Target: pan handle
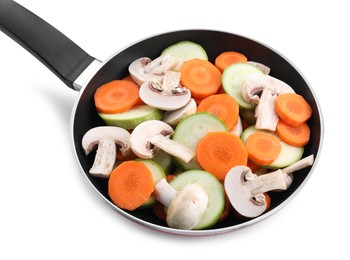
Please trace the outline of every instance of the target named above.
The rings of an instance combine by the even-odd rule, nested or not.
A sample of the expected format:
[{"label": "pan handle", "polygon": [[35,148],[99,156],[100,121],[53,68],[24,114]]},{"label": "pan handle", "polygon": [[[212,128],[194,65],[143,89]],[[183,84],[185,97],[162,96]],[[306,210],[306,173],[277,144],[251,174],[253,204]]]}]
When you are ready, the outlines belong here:
[{"label": "pan handle", "polygon": [[96,63],[100,63],[96,59],[89,55],[77,45],[67,37],[52,26],[19,4],[11,0],[0,0],[0,30],[2,31],[32,54],[55,74],[69,87],[76,90],[81,89],[74,82],[80,77],[87,68],[95,67]]}]

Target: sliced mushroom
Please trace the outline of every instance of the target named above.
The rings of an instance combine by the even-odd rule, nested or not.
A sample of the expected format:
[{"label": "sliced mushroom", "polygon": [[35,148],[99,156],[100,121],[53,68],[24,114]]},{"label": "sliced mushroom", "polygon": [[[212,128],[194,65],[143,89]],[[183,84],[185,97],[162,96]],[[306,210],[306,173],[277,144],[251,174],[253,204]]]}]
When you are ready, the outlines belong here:
[{"label": "sliced mushroom", "polygon": [[177,192],[164,178],[155,185],[155,190],[154,194],[158,201],[168,208],[167,213],[166,221],[169,226],[170,227],[179,229],[190,230],[197,226],[207,209],[208,203],[208,195],[202,186],[196,183],[191,183],[186,185],[183,189]]},{"label": "sliced mushroom", "polygon": [[136,60],[132,62],[129,66],[129,72],[133,80],[140,86],[146,81],[157,82],[161,82],[163,79],[166,71],[170,70],[176,67],[178,62],[176,58],[172,57],[169,55],[165,55],[157,58],[152,61],[149,57],[143,57]]},{"label": "sliced mushroom", "polygon": [[154,81],[148,81],[142,84],[140,88],[139,94],[142,101],[148,105],[162,110],[171,111],[176,110],[184,106],[188,103],[191,98],[191,92],[185,88],[180,85],[180,79],[181,73],[172,71],[167,71],[165,75],[162,83]]},{"label": "sliced mushroom", "polygon": [[181,121],[181,119],[185,118],[185,117],[193,114],[196,113],[197,107],[197,105],[194,99],[191,98],[189,102],[186,105],[179,109],[174,111],[169,111],[165,112],[164,117],[163,115],[162,121],[169,124],[174,127],[175,126]]},{"label": "sliced mushroom", "polygon": [[254,66],[260,70],[265,74],[267,75],[269,74],[271,70],[270,67],[267,66],[261,63],[253,61],[247,61],[247,63]]},{"label": "sliced mushroom", "polygon": [[188,148],[170,139],[170,137],[174,132],[173,128],[169,125],[161,121],[157,120],[150,120],[144,122],[140,124],[135,128],[131,134],[130,138],[131,148],[134,153],[138,156],[142,158],[152,158],[158,149],[161,149],[170,154],[182,160],[187,163],[191,161],[195,157],[195,152]]},{"label": "sliced mushroom", "polygon": [[287,187],[288,188],[290,187],[293,181],[293,172],[303,169],[312,165],[314,161],[314,156],[313,154],[311,155],[306,157],[282,169],[283,173],[285,173],[285,175],[284,175]]},{"label": "sliced mushroom", "polygon": [[267,75],[253,74],[248,80],[245,84],[242,89],[242,96],[245,101],[252,104],[258,104],[255,110],[256,124],[256,128],[273,131],[275,132],[278,120],[278,116],[275,110],[275,102],[279,94],[284,93],[295,93],[293,89],[289,85],[282,81],[271,76]]},{"label": "sliced mushroom", "polygon": [[234,127],[230,132],[231,133],[239,137],[240,137],[243,132],[243,126],[242,121],[240,117],[241,116],[238,116],[238,120],[236,125]]},{"label": "sliced mushroom", "polygon": [[82,142],[82,146],[87,156],[97,145],[97,150],[92,168],[89,171],[90,174],[96,177],[107,178],[109,177],[113,169],[116,160],[117,150],[120,152],[122,157],[127,156],[131,153],[130,142],[130,133],[126,130],[122,128],[118,127],[110,126],[101,126],[90,129],[83,137]]},{"label": "sliced mushroom", "polygon": [[225,178],[224,184],[226,192],[230,202],[234,208],[240,215],[251,218],[259,216],[267,209],[267,205],[264,193],[276,189],[286,190],[287,188],[285,181],[284,174],[281,170],[259,176],[257,176],[251,172],[250,168],[245,166],[236,166],[229,171]]}]

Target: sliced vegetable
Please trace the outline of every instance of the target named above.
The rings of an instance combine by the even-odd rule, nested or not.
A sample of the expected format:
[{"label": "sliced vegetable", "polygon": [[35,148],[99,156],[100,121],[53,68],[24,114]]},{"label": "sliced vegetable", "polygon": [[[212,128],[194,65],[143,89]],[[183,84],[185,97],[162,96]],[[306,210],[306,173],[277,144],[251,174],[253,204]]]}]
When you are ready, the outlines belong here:
[{"label": "sliced vegetable", "polygon": [[239,137],[240,137],[243,131],[243,123],[240,117],[238,115],[238,121],[236,125],[234,127],[230,132],[230,133],[235,135]]},{"label": "sliced vegetable", "polygon": [[[162,179],[166,177],[165,173],[163,169],[160,165],[153,161],[148,159],[136,159],[137,162],[140,162],[144,164],[148,168],[152,175],[153,181],[155,183],[159,182]],[[156,202],[156,200],[152,194],[149,199],[142,205],[142,207],[147,208],[154,205]]]},{"label": "sliced vegetable", "polygon": [[157,82],[161,82],[163,79],[166,72],[175,68],[178,64],[178,60],[170,55],[164,55],[152,60],[147,57],[142,57],[134,61],[130,64],[128,69],[131,77],[136,84],[140,87],[145,81]]},{"label": "sliced vegetable", "polygon": [[98,113],[100,117],[104,120],[107,125],[113,126],[117,126],[121,127],[125,129],[134,129],[138,125],[143,122],[149,120],[160,120],[164,114],[161,110],[151,107],[147,105],[139,105],[133,107],[127,111],[122,113],[108,114],[102,113]]},{"label": "sliced vegetable", "polygon": [[123,209],[130,210],[134,210],[139,207],[143,205],[150,197],[154,189],[154,184],[151,172],[149,170],[144,163],[140,162],[132,161],[128,161],[121,164],[116,168],[112,172],[108,182],[108,193],[110,197],[114,204]]},{"label": "sliced vegetable", "polygon": [[225,205],[225,201],[224,190],[222,184],[211,174],[205,171],[199,170],[191,170],[182,173],[176,176],[170,183],[173,188],[178,191],[182,189],[188,184],[192,183],[199,184],[205,190],[208,195],[208,207],[199,223],[192,229],[202,229],[207,228],[214,225],[219,219],[223,211]]},{"label": "sliced vegetable", "polygon": [[175,126],[184,118],[195,113],[196,113],[197,107],[197,105],[194,99],[192,97],[189,102],[183,107],[177,110],[173,111],[167,111],[164,115],[162,119],[162,121],[163,121],[171,125],[171,126]]},{"label": "sliced vegetable", "polygon": [[106,113],[110,114],[123,112],[129,109],[137,103],[139,99],[139,89],[137,85],[131,81],[127,80],[113,80],[99,87],[96,91],[94,95],[94,100],[97,111],[101,113]]},{"label": "sliced vegetable", "polygon": [[206,52],[201,45],[198,44],[191,41],[183,41],[176,43],[164,49],[161,55],[169,55],[175,58],[179,61],[179,65],[177,66],[177,70],[179,69],[183,62],[193,59],[197,59],[208,60],[208,57]]},{"label": "sliced vegetable", "polygon": [[[282,168],[292,164],[293,163],[299,160],[302,156],[304,151],[304,147],[298,147],[290,145],[279,139],[279,138],[275,133],[269,132],[271,134],[276,136],[280,141],[282,148],[276,160],[275,160],[270,164],[264,167],[275,169]],[[247,138],[252,134],[258,131],[264,131],[262,130],[258,130],[253,126],[251,126],[244,130],[244,131],[241,136],[242,142],[246,143]]]},{"label": "sliced vegetable", "polygon": [[130,133],[126,130],[122,128],[118,127],[106,126],[100,126],[91,129],[84,134],[82,141],[82,146],[86,155],[88,155],[98,145],[93,165],[89,171],[92,176],[104,178],[108,178],[112,172],[118,153],[121,158],[127,157],[131,154],[130,143]]},{"label": "sliced vegetable", "polygon": [[293,127],[286,123],[282,120],[279,120],[276,130],[277,135],[286,143],[294,146],[301,147],[305,146],[309,141],[310,137],[310,129],[306,122],[298,126]]},{"label": "sliced vegetable", "polygon": [[270,164],[276,160],[281,151],[282,147],[278,138],[270,133],[258,131],[248,137],[245,143],[248,154],[249,159],[258,165],[265,166]]},{"label": "sliced vegetable", "polygon": [[227,94],[217,94],[208,97],[202,100],[197,109],[197,112],[207,112],[216,116],[224,122],[229,131],[233,129],[233,127],[237,124],[239,115],[239,106],[237,102],[236,102],[234,98]]},{"label": "sliced vegetable", "polygon": [[279,95],[275,104],[275,108],[278,115],[287,123],[292,126],[297,126],[302,124],[306,122],[311,116],[312,112],[312,108],[302,96],[294,93],[288,93]]},{"label": "sliced vegetable", "polygon": [[247,102],[253,104],[257,104],[255,111],[256,123],[255,125],[257,129],[269,130],[270,131],[275,131],[277,123],[279,118],[276,112],[275,107],[276,100],[279,94],[288,93],[294,93],[294,91],[289,85],[282,81],[278,79],[268,75],[255,74],[249,77],[249,78],[243,87],[242,92],[243,99]]},{"label": "sliced vegetable", "polygon": [[[227,132],[227,129],[225,125],[221,120],[214,116],[210,114],[205,112],[200,112],[187,117],[180,121],[176,128],[172,139],[178,143],[183,145],[194,151],[196,150],[197,143],[209,132]],[[175,159],[176,164],[178,164],[181,168],[186,169],[201,169],[195,157],[190,163],[184,163],[183,161]]]},{"label": "sliced vegetable", "polygon": [[130,138],[131,148],[133,152],[141,158],[153,158],[157,148],[161,149],[170,154],[178,158],[186,163],[192,160],[195,155],[195,152],[189,148],[170,139],[170,137],[174,132],[171,126],[161,121],[155,120],[148,120],[138,125],[132,132]]},{"label": "sliced vegetable", "polygon": [[247,57],[241,53],[233,51],[228,51],[220,54],[215,60],[215,66],[222,72],[223,72],[225,68],[232,64],[237,63],[242,63],[247,62]]},{"label": "sliced vegetable", "polygon": [[240,138],[230,133],[224,132],[211,132],[204,136],[198,143],[196,150],[196,157],[199,164],[203,169],[211,173],[220,180],[224,180],[227,173],[232,167],[239,165],[247,165],[248,155],[247,150],[244,145]]},{"label": "sliced vegetable", "polygon": [[171,186],[169,184],[165,179],[163,179],[157,183],[155,187],[155,195],[159,202],[161,202],[167,209],[166,217],[166,221],[169,226],[170,227],[179,229],[190,230],[197,226],[206,212],[208,205],[208,195],[205,189],[198,183],[188,183],[178,191]]},{"label": "sliced vegetable", "polygon": [[234,209],[242,216],[250,218],[257,217],[266,211],[269,206],[264,193],[268,192],[268,191],[277,189],[286,190],[287,188],[284,178],[284,173],[280,170],[259,176],[257,176],[251,172],[250,168],[246,166],[236,166],[231,169],[226,176],[224,184],[226,193]]},{"label": "sliced vegetable", "polygon": [[243,86],[251,75],[256,74],[263,74],[263,72],[254,66],[246,63],[237,63],[229,66],[225,69],[222,75],[222,85],[226,93],[232,96],[237,102],[241,108],[246,109],[252,109],[256,106],[249,103],[244,100],[242,96],[242,90]]},{"label": "sliced vegetable", "polygon": [[208,61],[199,59],[192,59],[184,62],[180,69],[181,77],[181,84],[187,88],[191,91],[193,97],[200,98],[205,98],[216,93],[221,85],[221,73],[213,64]]},{"label": "sliced vegetable", "polygon": [[139,92],[140,97],[144,103],[148,104],[149,106],[168,111],[171,111],[179,109],[187,104],[191,98],[191,94],[188,89],[184,88],[180,85],[180,73],[172,71],[167,71],[165,75],[162,83],[150,81],[145,82],[141,86]]},{"label": "sliced vegetable", "polygon": [[172,162],[172,156],[166,152],[160,149],[153,155],[152,161],[153,161],[160,165],[166,174],[168,174],[173,171],[171,170],[175,167],[174,166]]}]

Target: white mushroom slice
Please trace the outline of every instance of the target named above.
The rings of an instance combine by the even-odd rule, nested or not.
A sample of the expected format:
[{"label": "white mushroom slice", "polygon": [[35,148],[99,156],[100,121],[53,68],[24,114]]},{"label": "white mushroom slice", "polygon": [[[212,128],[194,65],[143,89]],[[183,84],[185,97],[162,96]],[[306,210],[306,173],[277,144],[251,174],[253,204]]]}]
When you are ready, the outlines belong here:
[{"label": "white mushroom slice", "polygon": [[176,58],[172,57],[169,55],[165,55],[157,58],[152,61],[149,57],[143,57],[136,60],[132,62],[129,66],[129,72],[133,80],[140,86],[146,81],[159,82],[163,80],[166,71],[170,70],[176,67],[178,62]]},{"label": "white mushroom slice", "polygon": [[120,152],[122,157],[129,155],[131,153],[130,142],[130,133],[126,130],[122,128],[118,127],[110,126],[103,126],[90,129],[84,136],[82,140],[82,146],[87,156],[98,144],[97,150],[92,168],[89,171],[90,174],[96,177],[107,178],[109,177],[113,169],[116,160],[117,150]]},{"label": "white mushroom slice", "polygon": [[231,133],[238,136],[239,138],[243,132],[243,128],[242,121],[240,117],[241,116],[238,116],[238,120],[237,123],[234,127],[230,132]]},{"label": "white mushroom slice", "polygon": [[178,229],[190,230],[197,226],[207,209],[208,205],[208,195],[202,186],[196,183],[187,184],[181,191],[177,192],[174,188],[169,185],[164,178],[155,185],[155,196],[164,206],[168,207],[166,221],[169,226],[170,227]]},{"label": "white mushroom slice", "polygon": [[263,193],[273,190],[279,189],[283,190],[287,189],[284,177],[284,173],[280,170],[267,174],[257,176],[251,172],[250,168],[245,166],[236,166],[229,171],[225,178],[224,184],[227,195],[231,204],[240,215],[251,218],[261,215],[267,208],[267,204]]},{"label": "white mushroom slice", "polygon": [[242,96],[245,101],[252,104],[258,104],[255,110],[255,116],[257,117],[257,121],[255,127],[258,129],[262,129],[266,130],[275,131],[278,120],[278,116],[276,113],[274,105],[278,95],[284,93],[295,93],[293,89],[289,85],[282,81],[273,77],[266,75],[254,74],[249,78],[245,84],[242,89]]},{"label": "white mushroom slice", "polygon": [[270,67],[267,66],[261,63],[260,63],[253,61],[247,61],[247,63],[254,66],[260,70],[265,74],[267,75],[269,74],[271,70]]},{"label": "white mushroom slice", "polygon": [[155,153],[157,148],[161,149],[174,156],[182,160],[187,163],[192,160],[195,155],[195,152],[188,148],[170,139],[170,137],[174,132],[171,126],[161,121],[157,120],[150,120],[144,122],[140,124],[135,128],[131,134],[130,138],[131,148],[136,155],[142,158],[152,158]]},{"label": "white mushroom slice", "polygon": [[166,111],[162,119],[165,123],[169,124],[174,127],[175,126],[184,118],[195,113],[196,113],[197,107],[197,105],[194,99],[191,98],[189,102],[183,107],[177,110],[173,111]]},{"label": "white mushroom slice", "polygon": [[162,84],[158,82],[148,81],[142,84],[139,91],[139,95],[143,102],[150,106],[163,110],[170,111],[176,110],[184,106],[188,103],[191,98],[191,93],[188,89],[184,88],[180,85],[180,78],[181,74],[179,72],[167,71]]},{"label": "white mushroom slice", "polygon": [[284,175],[287,187],[288,188],[290,187],[292,183],[294,178],[292,173],[313,165],[314,160],[314,156],[313,154],[311,155],[306,157],[296,162],[291,165],[284,168],[281,170],[285,173]]}]

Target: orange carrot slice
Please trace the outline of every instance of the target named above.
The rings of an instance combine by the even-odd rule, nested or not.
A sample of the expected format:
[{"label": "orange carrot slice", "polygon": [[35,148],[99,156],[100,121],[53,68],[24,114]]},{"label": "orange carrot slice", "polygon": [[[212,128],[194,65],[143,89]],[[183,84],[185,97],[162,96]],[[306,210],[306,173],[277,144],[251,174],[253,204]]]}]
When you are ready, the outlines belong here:
[{"label": "orange carrot slice", "polygon": [[243,143],[240,138],[235,135],[231,134],[227,132],[210,132],[201,139],[198,143],[196,149],[197,160],[201,167],[205,170],[211,173],[215,176],[220,180],[224,180],[227,173],[232,167],[239,165],[247,165],[248,155],[247,151]]},{"label": "orange carrot slice", "polygon": [[299,147],[302,147],[308,143],[310,138],[310,129],[308,125],[306,123],[293,127],[281,120],[279,120],[279,121],[276,128],[276,132],[279,137],[285,142],[288,144]]},{"label": "orange carrot slice", "polygon": [[214,115],[220,119],[225,123],[228,130],[232,130],[238,121],[239,113],[239,106],[237,102],[236,102],[234,98],[227,94],[217,94],[208,97],[202,100],[197,109],[197,112],[206,112],[210,113]]},{"label": "orange carrot slice", "polygon": [[223,72],[225,68],[232,64],[242,62],[247,62],[247,57],[244,55],[238,52],[232,51],[228,51],[220,54],[215,60],[215,66],[221,71],[219,72]]},{"label": "orange carrot slice", "polygon": [[221,83],[221,73],[213,64],[208,61],[199,59],[192,59],[183,63],[179,70],[181,74],[181,84],[190,90],[193,97],[201,99],[205,98],[216,93],[220,87]]},{"label": "orange carrot slice", "polygon": [[280,142],[277,137],[265,132],[259,131],[254,133],[248,137],[245,144],[248,152],[248,158],[255,163],[259,165],[264,166],[271,164],[278,156],[282,148]]},{"label": "orange carrot slice", "polygon": [[94,95],[94,99],[96,108],[98,112],[110,114],[118,113],[126,111],[136,104],[139,100],[139,88],[137,84],[129,80],[113,80],[99,87],[96,91]]},{"label": "orange carrot slice", "polygon": [[312,108],[302,96],[294,93],[287,93],[283,94],[280,94],[277,99],[275,103],[275,108],[278,115],[288,124],[292,126],[297,126],[302,124],[306,122],[311,116],[312,112]]},{"label": "orange carrot slice", "polygon": [[130,210],[134,210],[144,204],[149,198],[154,190],[154,184],[151,172],[149,170],[144,163],[135,161],[128,161],[121,164],[116,168],[112,172],[109,179],[108,184],[108,193],[110,197],[114,204],[123,209]]}]

